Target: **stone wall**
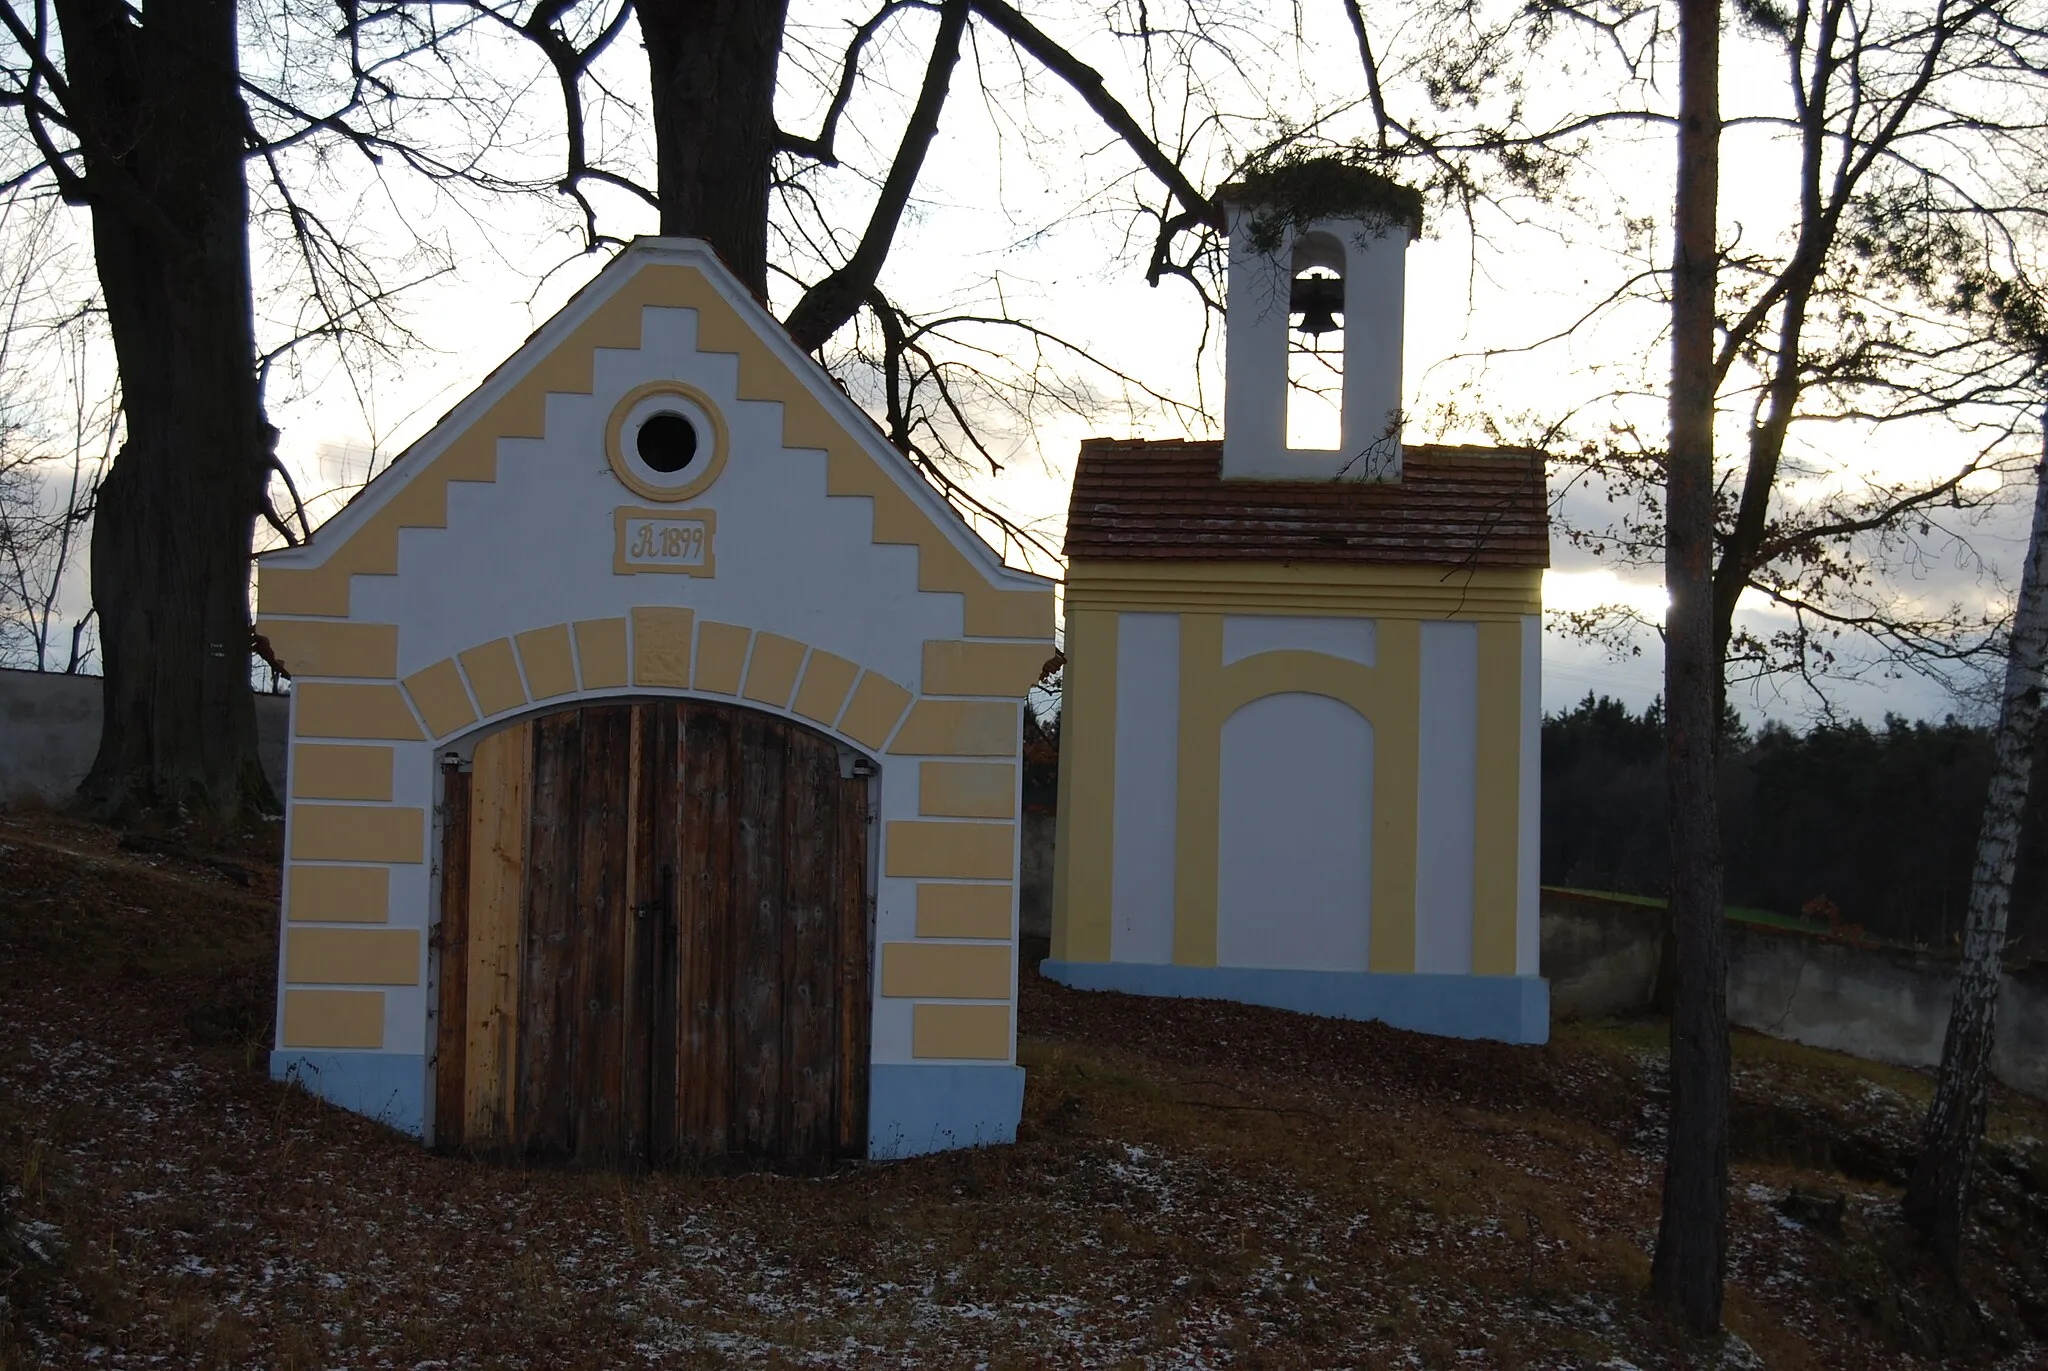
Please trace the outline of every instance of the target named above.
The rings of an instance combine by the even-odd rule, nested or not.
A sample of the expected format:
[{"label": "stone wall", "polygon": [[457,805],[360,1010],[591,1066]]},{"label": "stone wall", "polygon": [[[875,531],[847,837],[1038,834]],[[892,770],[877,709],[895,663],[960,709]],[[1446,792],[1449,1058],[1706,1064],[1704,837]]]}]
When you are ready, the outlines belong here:
[{"label": "stone wall", "polygon": [[1542,894],[1540,968],[1550,982],[1552,1018],[1601,1018],[1640,1012],[1648,1008],[1654,989],[1661,947],[1661,910],[1613,901],[1581,899],[1546,890]]},{"label": "stone wall", "polygon": [[[1851,944],[1789,930],[1730,924],[1728,1001],[1731,1023],[1768,1035],[1898,1065],[1930,1069],[1939,1064],[1955,977],[1954,958],[1910,949]],[[1543,914],[1543,972],[1551,981],[1553,1012],[1559,1018],[1606,1016],[1646,1011],[1651,1007],[1661,946],[1663,915],[1661,908],[1545,891]],[[2048,1098],[2048,967],[2017,966],[2004,977],[1993,1071],[2006,1085]]]},{"label": "stone wall", "polygon": [[1023,818],[1020,872],[1020,934],[1023,938],[1049,940],[1051,928],[1051,903],[1054,839],[1056,816],[1051,813],[1027,810]]},{"label": "stone wall", "polygon": [[[68,800],[91,765],[99,740],[102,681],[100,677],[0,669],[0,803],[28,801],[57,805]],[[259,760],[274,790],[283,795],[288,696],[259,695],[256,699]]]}]

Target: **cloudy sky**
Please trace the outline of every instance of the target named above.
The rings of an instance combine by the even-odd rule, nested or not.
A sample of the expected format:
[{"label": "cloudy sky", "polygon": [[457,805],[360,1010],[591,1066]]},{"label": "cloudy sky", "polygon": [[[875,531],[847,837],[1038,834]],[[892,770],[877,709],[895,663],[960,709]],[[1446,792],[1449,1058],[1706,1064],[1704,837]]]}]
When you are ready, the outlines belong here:
[{"label": "cloudy sky", "polygon": [[[1145,286],[1130,205],[1161,197],[1076,101],[987,32],[978,32],[956,76],[948,112],[883,281],[893,298],[915,311],[1001,303],[1152,389],[1221,416],[1220,328],[1184,285]],[[1415,439],[1483,441],[1486,417],[1513,433],[1564,421],[1570,434],[1599,437],[1616,420],[1660,427],[1661,316],[1652,302],[1616,310],[1564,340],[1532,349],[1667,249],[1661,233],[1624,234],[1631,215],[1655,226],[1670,202],[1667,132],[1612,131],[1578,167],[1566,205],[1482,212],[1477,241],[1457,215],[1439,212],[1408,256],[1405,385]],[[580,249],[579,221],[558,198],[442,193],[401,171],[337,156],[305,167],[312,199],[395,281],[441,272],[403,295],[402,319],[413,340],[389,355],[296,351],[274,369],[267,394],[283,457],[320,511],[402,450],[603,264]],[[1138,46],[1093,27],[1047,25],[1103,70],[1113,90],[1189,151],[1198,183],[1213,188],[1237,153],[1291,120],[1346,138],[1367,132],[1355,43],[1337,0],[1303,0],[1294,28],[1273,29],[1258,5],[1181,52],[1159,41],[1149,102]],[[1073,354],[1051,354],[1042,373],[1089,402],[986,417],[1006,459],[1002,474],[975,473],[974,491],[1057,544],[1075,448],[1087,435],[1214,436],[1190,410],[1145,401]],[[819,181],[820,199],[849,231],[864,222],[874,174],[885,165],[921,67],[932,16],[910,11],[876,43],[840,145],[848,166]],[[1931,428],[1876,437],[1835,425],[1794,441],[1824,482],[1950,466],[1972,449],[1965,438]],[[1554,709],[1596,690],[1641,706],[1658,692],[1661,663],[1653,634],[1624,656],[1553,633],[1546,644],[1545,705]],[[823,0],[795,3],[778,120],[793,130],[814,130],[852,9]],[[1790,207],[1787,152],[1761,133],[1735,134],[1722,216],[1751,242],[1780,240]],[[508,48],[477,55],[477,67],[528,85],[495,168],[545,180],[559,155],[549,91],[527,54]],[[2024,523],[2009,514],[1972,533],[1983,564],[1938,546],[1912,589],[1930,599],[1982,602],[2017,563]],[[1545,600],[1558,609],[1623,602],[1654,618],[1662,601],[1655,570],[1602,565],[1556,538]],[[619,99],[593,122],[601,157],[652,183],[639,46],[620,41],[600,72]],[[258,226],[259,326],[269,347],[294,333],[305,313],[288,254]],[[1396,110],[1419,97],[1409,66],[1432,40],[1412,6],[1373,9]],[[1836,690],[1848,714],[1941,714],[1952,704],[1932,682],[1881,677]],[[1774,108],[1783,98],[1776,65],[1735,36],[1724,98],[1731,112]],[[1580,97],[1601,66],[1591,50],[1529,79],[1521,98],[1532,124]],[[621,239],[653,229],[651,210],[622,194],[598,199],[603,231]],[[1809,717],[1811,696],[1768,690],[1737,695],[1751,716]],[[1561,492],[1560,519],[1588,524],[1609,514],[1598,491]],[[1669,106],[1654,80],[1636,94],[1653,109]],[[431,135],[459,142],[463,131],[444,119]],[[83,586],[72,585],[66,605],[82,609]]]}]

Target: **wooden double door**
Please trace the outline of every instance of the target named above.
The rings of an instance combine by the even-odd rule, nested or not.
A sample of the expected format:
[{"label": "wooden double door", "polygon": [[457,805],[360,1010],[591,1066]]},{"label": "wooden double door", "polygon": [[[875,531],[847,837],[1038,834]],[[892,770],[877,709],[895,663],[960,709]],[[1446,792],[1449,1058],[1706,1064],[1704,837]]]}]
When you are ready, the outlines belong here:
[{"label": "wooden double door", "polygon": [[535,718],[478,741],[470,768],[445,766],[433,1134],[437,1146],[602,1167],[680,1164],[817,1164],[866,1152],[870,963],[867,779],[846,766],[834,741],[775,715],[697,701],[668,700],[579,707]]}]

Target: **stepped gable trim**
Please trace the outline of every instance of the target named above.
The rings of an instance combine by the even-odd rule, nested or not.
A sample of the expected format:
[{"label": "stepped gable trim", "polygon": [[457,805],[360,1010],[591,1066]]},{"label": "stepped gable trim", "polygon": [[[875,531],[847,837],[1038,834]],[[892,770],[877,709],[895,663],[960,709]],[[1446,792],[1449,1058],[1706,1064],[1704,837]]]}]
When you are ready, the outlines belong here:
[{"label": "stepped gable trim", "polygon": [[1440,565],[1538,569],[1549,565],[1548,507],[1543,454],[1534,450],[1405,445],[1400,481],[1223,481],[1220,441],[1088,440],[1082,444],[1071,496],[1065,551],[1070,560],[1186,560],[1334,562],[1379,565]]},{"label": "stepped gable trim", "polygon": [[873,542],[916,546],[919,590],[964,595],[967,637],[1051,638],[1054,596],[1046,579],[1009,568],[949,504],[886,443],[873,423],[736,283],[707,247],[693,240],[641,239],[625,250],[473,392],[303,544],[259,558],[259,602],[266,616],[349,617],[351,576],[398,573],[399,532],[405,528],[446,528],[446,488],[451,481],[495,482],[499,438],[544,437],[548,394],[589,394],[597,349],[639,349],[644,307],[692,308],[698,312],[698,348],[740,356],[740,401],[767,400],[783,404],[783,447],[827,452],[827,496],[873,499]]}]

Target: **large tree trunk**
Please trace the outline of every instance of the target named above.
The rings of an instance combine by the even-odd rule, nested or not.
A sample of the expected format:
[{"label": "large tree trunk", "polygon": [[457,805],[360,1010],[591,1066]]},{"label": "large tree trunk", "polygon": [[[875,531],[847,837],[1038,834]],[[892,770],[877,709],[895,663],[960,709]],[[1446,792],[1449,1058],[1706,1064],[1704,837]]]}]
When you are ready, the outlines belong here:
[{"label": "large tree trunk", "polygon": [[1653,1266],[1653,1290],[1694,1332],[1712,1332],[1720,1324],[1725,1269],[1729,1050],[1725,993],[1726,960],[1715,761],[1720,658],[1714,647],[1712,574],[1715,526],[1713,460],[1716,233],[1720,118],[1718,106],[1719,0],[1680,0],[1680,106],[1673,284],[1673,372],[1666,514],[1666,740],[1671,912],[1677,951],[1675,1006],[1671,1026],[1670,1112],[1661,1221]]},{"label": "large tree trunk", "polygon": [[90,575],[105,667],[103,726],[98,754],[79,794],[84,806],[110,816],[146,809],[226,815],[275,804],[258,765],[250,669],[250,555],[254,523],[264,501],[271,445],[255,373],[244,164],[247,118],[238,87],[236,7],[232,0],[156,0],[137,10],[111,0],[56,0],[70,86],[68,108],[84,151],[83,196],[91,206],[96,261],[122,381],[126,438],[97,497]]},{"label": "large tree trunk", "polygon": [[773,103],[787,0],[642,0],[637,10],[650,66],[661,233],[704,239],[756,296],[766,299],[768,202],[776,133]]},{"label": "large tree trunk", "polygon": [[1989,1071],[2012,884],[2030,783],[2034,738],[2042,707],[2042,675],[2048,660],[2048,497],[2048,431],[2044,431],[2044,450],[2037,481],[2032,528],[2010,639],[1990,783],[1978,843],[1960,965],[1936,1088],[1923,1131],[1923,1144],[1903,1202],[1906,1219],[1930,1238],[1940,1258],[1953,1273],[1959,1264],[1975,1146],[1983,1134],[1988,1100]]}]

